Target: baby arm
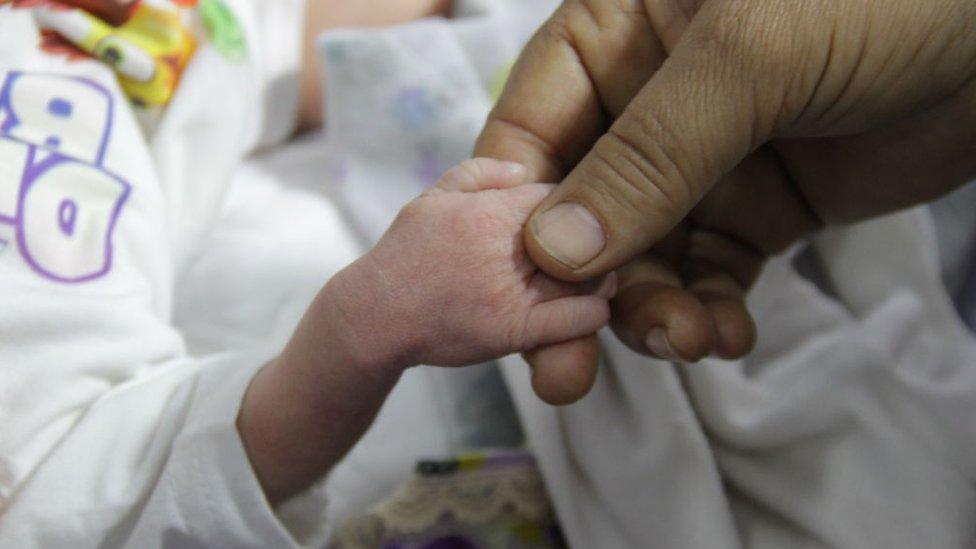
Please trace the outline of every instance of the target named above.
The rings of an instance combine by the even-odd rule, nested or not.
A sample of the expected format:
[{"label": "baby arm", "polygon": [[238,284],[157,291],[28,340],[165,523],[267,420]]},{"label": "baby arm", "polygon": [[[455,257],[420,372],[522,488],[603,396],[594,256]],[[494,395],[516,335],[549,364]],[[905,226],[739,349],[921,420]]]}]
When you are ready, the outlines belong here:
[{"label": "baby arm", "polygon": [[609,318],[608,300],[616,285],[612,277],[596,283],[571,284],[551,279],[533,267],[522,246],[522,227],[531,211],[552,190],[550,185],[522,184],[523,172],[518,166],[478,158],[464,163],[444,176],[437,185],[406,206],[374,249],[332,278],[315,299],[283,353],[260,371],[247,391],[238,418],[238,427],[257,475],[273,504],[297,493],[326,473],[363,434],[404,369],[417,364],[456,366],[475,363],[590,334],[605,325]]}]

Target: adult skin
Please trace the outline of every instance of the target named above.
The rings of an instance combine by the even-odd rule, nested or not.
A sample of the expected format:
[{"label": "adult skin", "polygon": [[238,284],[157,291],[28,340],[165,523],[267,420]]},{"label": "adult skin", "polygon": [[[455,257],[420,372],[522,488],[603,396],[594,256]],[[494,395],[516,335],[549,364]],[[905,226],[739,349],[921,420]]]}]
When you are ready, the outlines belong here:
[{"label": "adult skin", "polygon": [[[620,290],[613,306],[615,333],[634,350],[663,358],[694,361],[711,354],[730,359],[745,356],[755,343],[755,326],[745,306],[745,294],[765,259],[826,224],[856,221],[930,200],[976,177],[976,2],[967,0],[566,0],[525,49],[479,140],[475,155],[522,162],[537,180],[563,182],[533,214],[525,241],[532,259],[548,274],[567,280],[584,280],[619,268]],[[569,403],[586,393],[596,373],[596,341],[588,337],[531,352],[534,389],[549,403]]]}]

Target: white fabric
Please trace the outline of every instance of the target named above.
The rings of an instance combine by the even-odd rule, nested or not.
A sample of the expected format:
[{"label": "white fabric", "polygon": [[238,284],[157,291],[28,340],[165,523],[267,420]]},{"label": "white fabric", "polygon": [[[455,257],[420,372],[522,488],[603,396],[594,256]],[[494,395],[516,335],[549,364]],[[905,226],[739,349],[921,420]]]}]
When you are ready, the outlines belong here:
[{"label": "white fabric", "polygon": [[278,143],[293,131],[298,105],[298,79],[303,31],[304,0],[224,0],[244,29],[248,56],[245,63],[228,62],[217,49],[207,46],[195,52],[181,80],[176,95],[150,140],[150,146],[165,197],[177,269],[185,267],[211,229],[214,216],[219,209],[230,173],[238,166],[245,154],[256,148]]},{"label": "white fabric", "polygon": [[[37,50],[38,35],[29,11],[0,7],[0,260],[0,512],[0,547],[288,547],[297,542],[264,500],[234,425],[243,392],[254,372],[272,354],[253,345],[236,347],[233,354],[190,355],[170,319],[176,264],[191,255],[196,240],[206,233],[235,167],[268,131],[265,116],[279,116],[283,106],[268,110],[261,91],[285,74],[297,72],[297,40],[302,2],[230,0],[229,4],[244,28],[249,55],[240,63],[230,62],[209,46],[198,48],[156,133],[145,139],[109,68],[92,60],[73,61]],[[264,58],[261,45],[273,38],[296,47],[288,62]]]},{"label": "white fabric", "polygon": [[751,296],[750,308],[756,315],[761,336],[756,351],[748,359],[733,363],[710,360],[698,365],[676,367],[634,355],[609,336],[604,338],[605,362],[594,393],[577,406],[563,409],[545,408],[529,392],[524,365],[514,358],[505,366],[507,375],[569,538],[578,546],[632,547],[652,542],[667,547],[850,547],[855,548],[970,547],[976,540],[976,376],[976,343],[960,322],[941,283],[932,224],[926,209],[918,209],[823,235],[816,243],[842,301],[829,299],[795,273],[787,257],[772,261]]},{"label": "white fabric", "polygon": [[932,203],[931,208],[939,244],[941,269],[945,283],[950,295],[956,297],[963,291],[968,277],[976,274],[976,210],[973,206],[976,202],[976,185],[970,184]]}]

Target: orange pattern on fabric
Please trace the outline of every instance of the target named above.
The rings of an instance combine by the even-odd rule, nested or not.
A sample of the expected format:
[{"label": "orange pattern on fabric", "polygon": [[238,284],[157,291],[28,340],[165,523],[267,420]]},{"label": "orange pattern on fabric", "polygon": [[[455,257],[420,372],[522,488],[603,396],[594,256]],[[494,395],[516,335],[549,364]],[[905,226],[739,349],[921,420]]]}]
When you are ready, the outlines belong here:
[{"label": "orange pattern on fabric", "polygon": [[11,3],[16,8],[33,8],[48,11],[39,23],[41,28],[40,47],[45,52],[65,56],[70,60],[93,58],[100,60],[115,69],[123,89],[136,106],[155,107],[166,105],[174,94],[181,75],[196,46],[195,40],[183,23],[183,10],[193,8],[198,0],[171,0],[172,8],[159,7],[137,0],[0,0],[0,4]]}]

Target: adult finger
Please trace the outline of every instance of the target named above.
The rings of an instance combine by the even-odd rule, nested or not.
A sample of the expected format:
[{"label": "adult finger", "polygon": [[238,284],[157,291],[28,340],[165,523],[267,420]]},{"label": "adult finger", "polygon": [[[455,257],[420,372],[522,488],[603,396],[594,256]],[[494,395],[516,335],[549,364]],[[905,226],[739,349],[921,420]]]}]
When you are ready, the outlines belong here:
[{"label": "adult finger", "polygon": [[[663,62],[666,56],[665,46],[657,37],[657,25],[669,36],[676,36],[687,23],[688,15],[700,0],[667,0],[652,4],[659,6],[649,12],[642,1],[567,0],[540,29],[522,52],[495,107],[489,117],[476,145],[475,154],[520,162],[542,181],[558,181],[576,164]],[[672,9],[663,9],[666,4],[682,4]]]},{"label": "adult finger", "polygon": [[[527,167],[531,180],[558,182],[592,145],[605,128],[609,117],[617,116],[664,59],[665,54],[647,25],[647,18],[642,11],[643,2],[591,2],[567,1],[530,41],[510,75],[504,91],[489,117],[475,148],[475,155],[519,162]],[[599,351],[597,337],[590,335],[537,348],[523,355],[532,368],[532,387],[542,400],[553,405],[564,405],[577,401],[587,393],[595,380]],[[675,28],[682,19],[669,12],[668,24]]]},{"label": "adult finger", "polygon": [[652,355],[667,360],[694,362],[708,355],[712,350],[715,328],[707,309],[697,298],[682,288],[682,282],[675,274],[675,268],[669,264],[664,253],[659,252],[642,255],[618,270],[619,290],[612,303],[612,326],[620,340],[639,353]]},{"label": "adult finger", "polygon": [[532,369],[531,382],[533,389],[540,399],[551,405],[567,405],[575,402],[584,397],[590,390],[595,382],[599,358],[599,345],[595,334],[537,348],[523,354]]},{"label": "adult finger", "polygon": [[[475,148],[476,155],[516,161],[528,167],[530,178],[539,181],[558,181],[581,158],[612,120],[616,118],[661,64],[700,4],[700,0],[667,0],[649,3],[635,0],[609,2],[568,0],[529,42],[512,72],[502,95],[490,116]],[[549,404],[566,404],[576,401],[588,392],[595,378],[598,356],[598,343],[594,335],[538,348],[524,355],[533,368],[532,380],[534,391]]]},{"label": "adult finger", "polygon": [[801,238],[820,228],[820,221],[803,198],[773,149],[762,148],[749,157],[716,185],[689,216],[685,255],[680,269],[687,287],[708,310],[715,323],[714,354],[727,359],[737,359],[751,351],[756,339],[756,326],[746,307],[746,292],[758,276],[766,258],[781,252]]},{"label": "adult finger", "polygon": [[[737,37],[762,25],[742,25],[733,19],[734,5],[720,2],[706,6],[691,25],[667,62],[658,70],[610,128],[556,190],[540,206],[530,221],[525,244],[532,258],[546,273],[568,280],[584,280],[612,270],[648,248],[669,232],[695,205],[723,174],[731,170],[757,145],[768,140],[781,113],[777,110],[787,85],[781,76],[790,65],[789,55],[741,44],[751,42]],[[746,12],[740,16],[748,20],[759,17]],[[761,4],[749,2],[747,8]]]}]

